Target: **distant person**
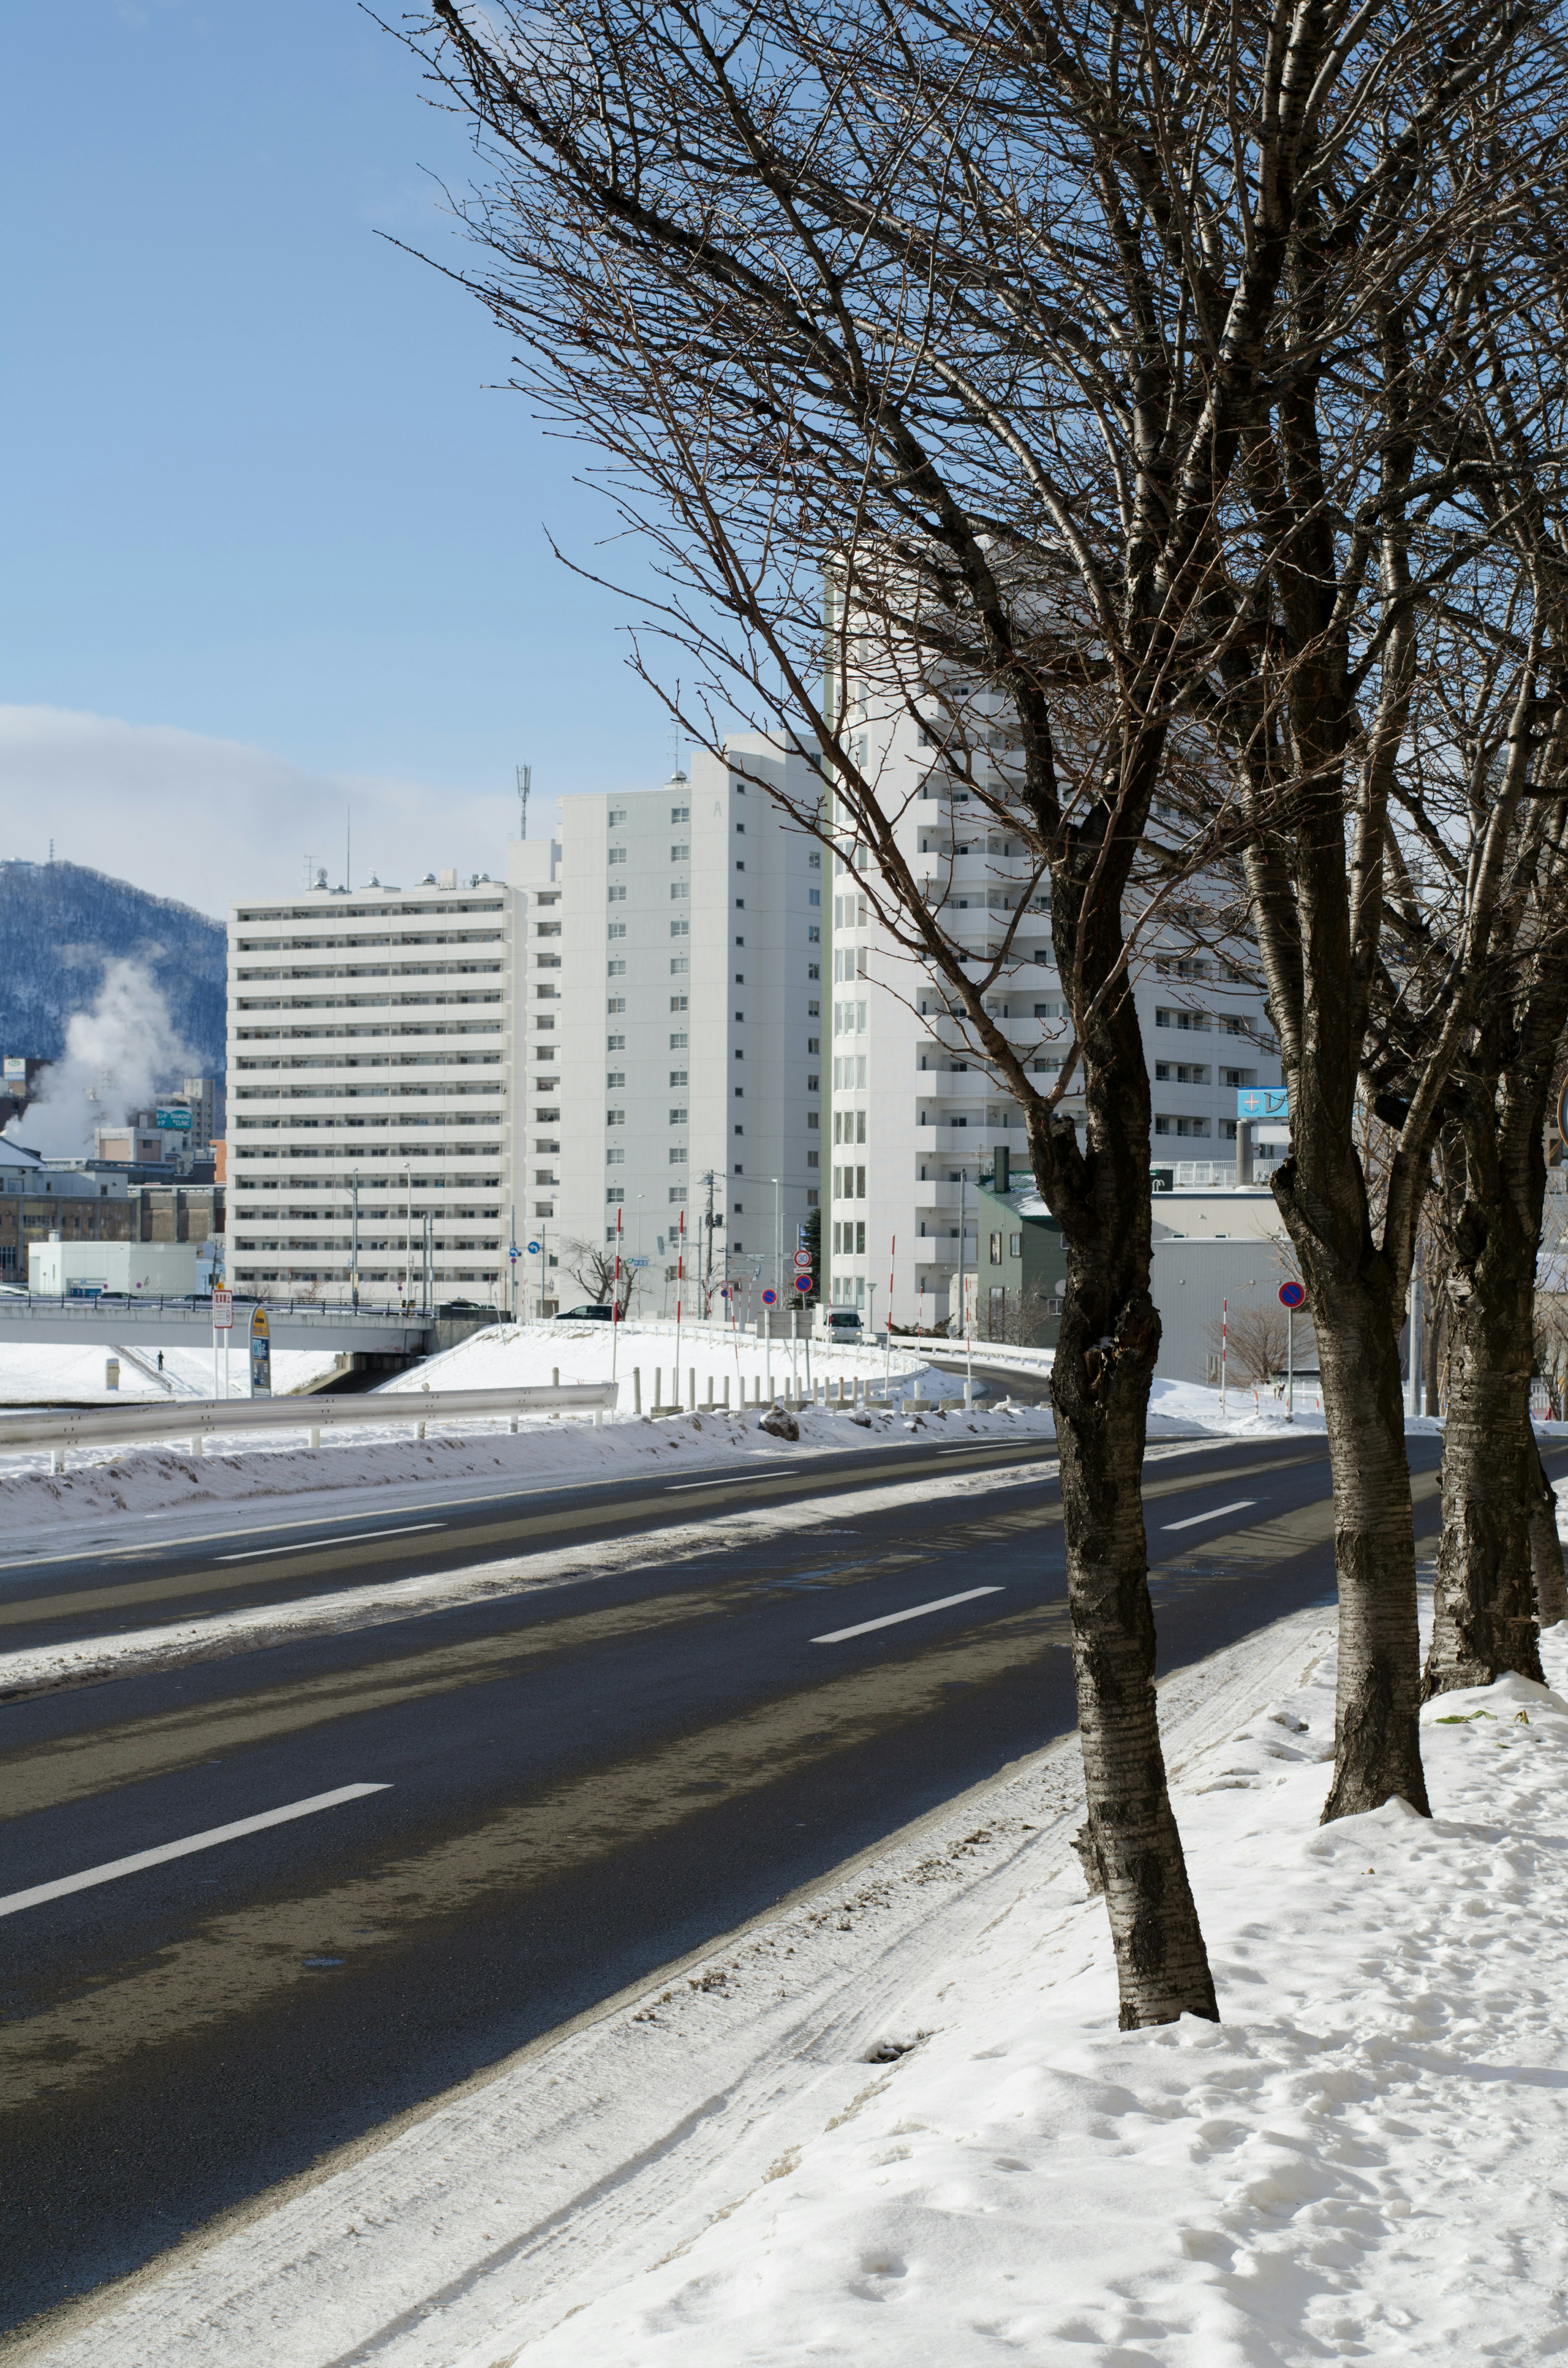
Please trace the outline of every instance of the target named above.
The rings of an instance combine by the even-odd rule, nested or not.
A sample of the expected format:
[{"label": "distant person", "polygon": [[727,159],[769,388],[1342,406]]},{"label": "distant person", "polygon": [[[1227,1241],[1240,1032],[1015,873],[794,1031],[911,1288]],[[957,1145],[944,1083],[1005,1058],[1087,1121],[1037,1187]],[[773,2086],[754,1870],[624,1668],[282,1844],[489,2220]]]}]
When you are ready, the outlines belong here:
[{"label": "distant person", "polygon": [[157,1370],[160,1374],[164,1372],[165,1357],[164,1352],[161,1349],[157,1353]]}]

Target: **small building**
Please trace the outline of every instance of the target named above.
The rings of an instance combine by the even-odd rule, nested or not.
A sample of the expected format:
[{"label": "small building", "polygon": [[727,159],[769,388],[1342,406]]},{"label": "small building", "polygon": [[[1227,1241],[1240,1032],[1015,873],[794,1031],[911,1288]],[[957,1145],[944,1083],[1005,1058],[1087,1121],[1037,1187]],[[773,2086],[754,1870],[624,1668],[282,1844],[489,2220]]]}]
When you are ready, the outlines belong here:
[{"label": "small building", "polygon": [[199,1243],[108,1241],[66,1241],[56,1238],[28,1246],[28,1284],[35,1295],[56,1298],[94,1298],[106,1293],[131,1296],[183,1297],[210,1292],[212,1285],[211,1245]]},{"label": "small building", "polygon": [[[1230,1325],[1229,1380],[1233,1387],[1245,1387],[1244,1349],[1256,1358],[1275,1346],[1283,1365],[1287,1321],[1277,1293],[1296,1269],[1276,1203],[1267,1190],[1193,1188],[1156,1193],[1150,1282],[1163,1328],[1156,1370],[1160,1378],[1213,1384],[1220,1379],[1220,1327],[1223,1316]],[[977,1259],[970,1281],[975,1340],[1055,1348],[1067,1275],[1061,1228],[1051,1215],[1032,1178],[1013,1189],[1007,1151],[1000,1147],[994,1156],[993,1182],[977,1187]],[[1298,1315],[1293,1344],[1298,1371],[1316,1356],[1310,1323]]]}]

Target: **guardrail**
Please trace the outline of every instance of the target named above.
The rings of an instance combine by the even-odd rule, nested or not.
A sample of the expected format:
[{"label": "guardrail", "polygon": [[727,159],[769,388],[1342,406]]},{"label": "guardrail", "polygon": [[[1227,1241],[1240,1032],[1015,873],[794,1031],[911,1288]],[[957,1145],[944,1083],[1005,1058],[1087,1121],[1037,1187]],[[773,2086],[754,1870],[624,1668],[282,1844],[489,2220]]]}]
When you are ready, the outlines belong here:
[{"label": "guardrail", "polygon": [[356,1429],[369,1425],[401,1425],[423,1440],[428,1425],[494,1416],[508,1416],[513,1432],[521,1415],[540,1412],[589,1412],[597,1427],[618,1402],[618,1383],[602,1383],[473,1391],[403,1391],[331,1400],[312,1397],[301,1413],[299,1401],[285,1399],[191,1401],[144,1407],[79,1409],[62,1413],[0,1417],[0,1452],[46,1446],[51,1450],[51,1472],[62,1472],[69,1449],[175,1438],[190,1439],[194,1454],[201,1455],[208,1439],[250,1431],[304,1430],[311,1447],[319,1446],[323,1431]]}]

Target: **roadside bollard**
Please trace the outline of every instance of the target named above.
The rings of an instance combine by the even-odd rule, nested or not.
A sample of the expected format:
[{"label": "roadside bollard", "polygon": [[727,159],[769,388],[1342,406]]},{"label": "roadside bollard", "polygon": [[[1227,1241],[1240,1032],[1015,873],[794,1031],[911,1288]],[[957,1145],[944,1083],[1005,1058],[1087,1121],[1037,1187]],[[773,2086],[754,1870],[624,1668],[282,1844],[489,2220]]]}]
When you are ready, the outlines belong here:
[{"label": "roadside bollard", "polygon": [[633,1377],[634,1413],[640,1417],[642,1412],[641,1372],[640,1367],[633,1367]]},{"label": "roadside bollard", "polygon": [[697,1412],[697,1381],[695,1368],[688,1368],[687,1385],[687,1410],[693,1413]]}]

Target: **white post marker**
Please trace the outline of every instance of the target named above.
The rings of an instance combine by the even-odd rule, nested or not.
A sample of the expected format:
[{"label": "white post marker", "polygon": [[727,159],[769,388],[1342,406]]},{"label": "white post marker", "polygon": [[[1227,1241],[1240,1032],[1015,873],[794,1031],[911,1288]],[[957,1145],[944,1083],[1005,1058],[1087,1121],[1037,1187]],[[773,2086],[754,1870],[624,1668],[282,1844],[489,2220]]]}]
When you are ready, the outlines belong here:
[{"label": "white post marker", "polygon": [[[211,1293],[211,1320],[213,1328],[214,1396],[227,1396],[226,1376],[228,1336],[233,1323],[233,1304],[232,1290],[219,1286]],[[225,1370],[225,1386],[220,1388],[219,1354],[221,1338]]]}]

